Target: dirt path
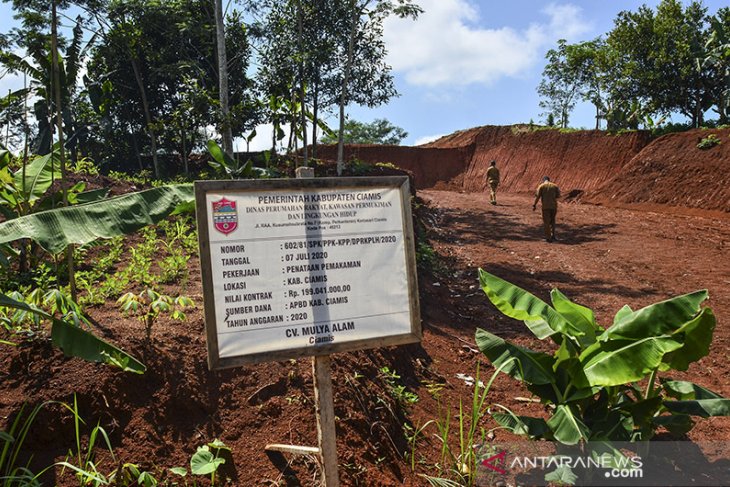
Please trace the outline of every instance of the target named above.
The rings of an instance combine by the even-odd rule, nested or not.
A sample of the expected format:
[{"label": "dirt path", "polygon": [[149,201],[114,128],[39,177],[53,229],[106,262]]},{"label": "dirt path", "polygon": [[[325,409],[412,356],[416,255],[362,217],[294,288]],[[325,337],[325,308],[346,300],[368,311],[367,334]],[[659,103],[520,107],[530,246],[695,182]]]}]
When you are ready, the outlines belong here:
[{"label": "dirt path", "polygon": [[[426,190],[418,193],[435,210],[434,233],[428,236],[440,255],[450,258],[449,275],[438,282],[423,283],[428,292],[436,294],[438,305],[424,304],[426,329],[435,335],[445,330],[466,341],[473,341],[474,328],[482,327],[535,348],[537,340],[525,333],[520,324],[499,315],[478,287],[477,269],[481,267],[522,287],[548,301],[550,288],[557,287],[574,300],[594,309],[598,322],[605,325],[612,322],[614,313],[626,303],[635,309],[670,297],[707,287],[710,293],[709,304],[717,315],[718,323],[710,354],[685,373],[677,373],[674,377],[692,380],[730,397],[729,349],[730,325],[730,218],[690,216],[565,203],[559,208],[556,243],[543,241],[540,210],[531,211],[532,198],[526,195],[498,195],[499,206],[490,206],[485,194]],[[714,418],[706,422],[700,422],[692,434],[692,438],[730,439],[730,419]],[[432,338],[433,344],[423,343],[426,349],[435,349],[439,340]],[[505,400],[515,393],[504,390]]]}]

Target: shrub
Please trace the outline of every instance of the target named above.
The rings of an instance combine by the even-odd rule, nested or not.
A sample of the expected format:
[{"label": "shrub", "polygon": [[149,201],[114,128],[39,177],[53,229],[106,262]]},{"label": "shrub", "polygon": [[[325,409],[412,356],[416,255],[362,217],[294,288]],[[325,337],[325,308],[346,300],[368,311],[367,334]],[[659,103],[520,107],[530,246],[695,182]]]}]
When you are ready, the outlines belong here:
[{"label": "shrub", "polygon": [[[605,329],[596,323],[593,311],[571,301],[557,289],[551,291],[552,307],[526,291],[480,269],[480,284],[492,303],[505,315],[523,321],[538,339],[551,339],[558,348],[552,353],[538,352],[515,345],[481,329],[477,329],[476,342],[480,349],[496,367],[521,382],[545,404],[550,405],[551,417],[547,419],[516,415],[510,411],[492,415],[498,423],[514,433],[537,439],[547,439],[570,445],[583,441],[622,441],[649,440],[661,426],[676,435],[686,434],[694,425],[692,417],[730,416],[730,400],[691,382],[658,377],[658,373],[672,370],[687,370],[688,366],[708,354],[716,321],[711,308],[699,306],[709,297],[706,289],[660,302],[635,311],[626,305],[618,311],[611,326]],[[647,380],[642,388],[638,382]]]},{"label": "shrub", "polygon": [[696,147],[702,150],[706,150],[711,148],[721,143],[720,139],[714,134],[710,134],[699,141]]}]

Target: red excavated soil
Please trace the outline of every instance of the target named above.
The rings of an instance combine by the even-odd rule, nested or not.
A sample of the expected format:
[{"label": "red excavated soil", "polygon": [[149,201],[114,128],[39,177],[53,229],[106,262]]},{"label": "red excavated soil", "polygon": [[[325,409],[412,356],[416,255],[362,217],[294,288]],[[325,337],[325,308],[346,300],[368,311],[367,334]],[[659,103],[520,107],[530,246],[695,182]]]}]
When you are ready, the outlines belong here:
[{"label": "red excavated soil", "polygon": [[[485,174],[491,160],[496,160],[502,176],[501,191],[532,192],[546,174],[557,182],[565,195],[573,199],[579,197],[591,202],[616,206],[631,205],[667,205],[679,208],[696,208],[706,210],[730,211],[730,129],[694,130],[666,135],[653,140],[646,131],[612,134],[602,131],[574,131],[566,133],[523,125],[509,126],[484,126],[457,132],[422,146],[414,147],[353,146],[346,149],[345,159],[356,158],[369,163],[390,162],[415,173],[418,188],[455,189],[470,192],[484,191],[486,187]],[[718,137],[720,144],[705,150],[696,147],[699,141],[711,134]],[[321,147],[320,152],[324,158],[335,158],[336,147]]]},{"label": "red excavated soil", "polygon": [[[668,205],[678,207],[709,209],[730,212],[730,129],[722,130],[697,130],[681,133],[669,134],[654,140],[597,191],[590,195],[589,201],[606,204],[619,203],[644,203]],[[697,144],[710,134],[714,135],[722,142],[718,145],[707,149],[698,149]]]},{"label": "red excavated soil", "polygon": [[[532,197],[521,192],[499,191],[499,206],[487,205],[483,192],[465,189],[467,179],[433,167],[457,163],[434,158],[414,171],[422,204],[418,211],[425,226],[423,234],[439,254],[440,269],[420,269],[419,277],[424,335],[423,344],[333,356],[333,374],[339,470],[343,485],[425,485],[418,473],[436,474],[441,448],[433,423],[423,432],[417,451],[416,473],[411,472],[403,424],[420,425],[443,416],[445,407],[451,408],[452,431],[459,429],[455,417],[460,398],[469,403],[472,391],[457,374],[474,375],[480,362],[482,378],[493,370],[475,349],[474,332],[480,326],[526,347],[551,348],[532,337],[522,324],[506,318],[493,308],[478,286],[477,269],[481,267],[547,299],[550,287],[556,287],[575,300],[594,309],[599,323],[607,324],[624,303],[636,308],[682,293],[708,287],[718,323],[709,355],[673,378],[689,380],[730,397],[730,286],[730,215],[694,208],[689,215],[651,201],[652,211],[579,203],[563,203],[558,214],[558,241],[549,245],[542,240],[539,212],[531,212]],[[160,480],[175,480],[167,468],[187,465],[196,447],[218,437],[233,449],[223,472],[232,485],[316,485],[318,471],[312,458],[295,459],[288,467],[265,455],[266,443],[316,444],[310,361],[304,360],[254,365],[216,372],[207,371],[202,312],[198,307],[182,324],[163,316],[154,327],[152,343],[146,343],[143,323],[123,315],[112,300],[101,306],[88,309],[98,334],[143,359],[149,370],[141,376],[118,372],[110,367],[65,358],[43,337],[13,347],[0,345],[0,417],[6,430],[24,402],[32,406],[47,400],[73,403],[75,393],[86,433],[98,422],[109,432],[117,462],[133,462],[153,472]],[[75,447],[73,417],[67,410],[51,403],[38,416],[25,443],[36,467],[60,460]],[[542,415],[541,407],[515,399],[530,394],[507,376],[496,381],[487,401],[508,406],[519,414]],[[487,134],[459,134],[475,145],[463,149],[463,168],[477,172],[489,156],[477,158],[477,147],[489,148],[485,140],[505,141],[522,136],[489,129]],[[700,419],[689,440],[730,441],[730,418]],[[380,371],[383,366],[400,375],[398,382],[420,399],[405,411],[397,406]],[[190,259],[191,278],[184,292],[202,305],[197,259]],[[45,479],[45,485],[79,485],[71,473],[55,469]],[[118,465],[102,453],[96,462],[104,473]],[[535,175],[559,163],[545,159]],[[623,147],[636,147],[641,136],[632,135]],[[497,425],[486,415],[480,425],[489,430]],[[626,159],[626,167],[636,162],[640,149]],[[459,188],[455,192],[426,189],[433,186]],[[595,134],[599,147],[607,144],[602,134]],[[171,295],[181,291],[174,286],[162,289]],[[543,142],[559,145],[553,134]],[[720,133],[724,144],[729,144],[726,131]],[[554,149],[568,158],[569,149]],[[727,181],[727,171],[715,176]],[[508,161],[501,165],[509,177]],[[590,146],[589,139],[574,142]],[[723,209],[714,202],[708,208]]]}]

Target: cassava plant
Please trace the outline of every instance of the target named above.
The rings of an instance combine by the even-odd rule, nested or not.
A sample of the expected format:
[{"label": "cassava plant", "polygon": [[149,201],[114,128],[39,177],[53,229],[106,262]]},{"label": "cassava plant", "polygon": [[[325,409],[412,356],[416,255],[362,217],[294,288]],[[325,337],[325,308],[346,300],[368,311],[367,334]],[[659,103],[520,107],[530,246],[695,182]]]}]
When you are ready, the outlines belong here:
[{"label": "cassava plant", "polygon": [[130,292],[123,295],[117,301],[123,312],[138,315],[140,320],[145,324],[146,337],[148,344],[150,341],[152,328],[160,313],[170,313],[173,319],[182,321],[185,320],[186,316],[183,310],[194,306],[193,300],[186,296],[179,296],[175,298],[161,294],[151,289],[146,289],[138,295]]},{"label": "cassava plant", "polygon": [[505,315],[522,321],[538,339],[551,339],[555,345],[554,353],[534,351],[511,343],[482,329],[477,330],[476,341],[479,348],[498,369],[521,382],[549,408],[551,415],[549,419],[515,415],[505,408],[492,416],[498,423],[514,433],[537,439],[547,439],[570,445],[583,441],[626,441],[649,440],[661,426],[673,434],[682,435],[693,427],[693,417],[730,416],[730,400],[693,383],[659,376],[673,370],[686,371],[690,364],[707,355],[716,323],[712,309],[700,306],[708,297],[707,290],[702,290],[656,303],[636,311],[626,305],[618,311],[611,326],[605,328],[596,323],[593,311],[571,301],[557,289],[551,291],[552,306],[526,291],[480,269],[480,285],[493,304]]}]

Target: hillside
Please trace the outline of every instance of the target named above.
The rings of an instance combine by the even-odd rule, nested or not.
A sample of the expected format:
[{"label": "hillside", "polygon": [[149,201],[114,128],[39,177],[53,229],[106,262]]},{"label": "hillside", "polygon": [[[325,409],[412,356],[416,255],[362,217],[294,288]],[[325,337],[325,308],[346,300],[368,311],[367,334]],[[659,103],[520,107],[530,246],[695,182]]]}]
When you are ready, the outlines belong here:
[{"label": "hillside", "polygon": [[[561,186],[565,195],[579,196],[585,201],[601,204],[619,205],[632,204],[655,204],[730,212],[730,177],[727,170],[730,159],[730,129],[695,130],[667,135],[654,139],[646,132],[633,132],[615,135],[600,131],[580,131],[565,133],[555,130],[531,130],[527,125],[514,126],[484,126],[457,132],[425,145],[416,147],[356,145],[347,147],[346,158],[356,158],[368,162],[391,162],[413,173],[418,188],[454,189],[469,192],[485,192],[484,174],[491,160],[495,160],[502,173],[501,191],[531,193],[544,175],[548,175]],[[722,142],[717,146],[704,150],[697,148],[698,141],[714,133]],[[321,147],[319,157],[334,158],[336,147]]]}]

